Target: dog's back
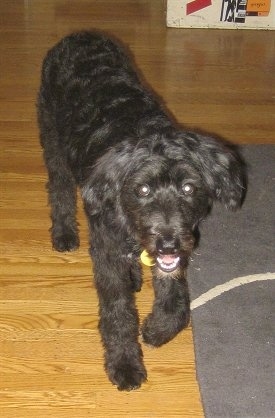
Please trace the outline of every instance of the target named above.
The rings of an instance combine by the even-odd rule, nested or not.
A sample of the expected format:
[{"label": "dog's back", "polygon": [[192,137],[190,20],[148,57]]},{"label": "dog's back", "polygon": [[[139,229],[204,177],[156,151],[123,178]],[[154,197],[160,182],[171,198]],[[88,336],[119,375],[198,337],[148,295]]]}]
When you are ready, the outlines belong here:
[{"label": "dog's back", "polygon": [[49,51],[44,60],[42,71],[42,91],[44,97],[60,103],[64,101],[75,106],[82,95],[88,95],[90,91],[95,86],[102,86],[102,81],[105,85],[107,79],[116,76],[121,76],[125,77],[125,70],[129,71],[128,59],[120,47],[110,39],[101,34],[92,32],[80,32],[70,35],[64,38]]},{"label": "dog's back", "polygon": [[[110,147],[126,138],[134,138],[139,139],[148,119],[152,120],[155,115],[160,118],[160,106],[150,92],[142,86],[123,49],[116,43],[104,35],[91,32],[81,32],[70,35],[63,39],[53,48],[49,51],[44,61],[42,71],[42,80],[38,103],[40,127],[45,119],[45,113],[51,118],[56,127],[58,139],[64,145],[72,166],[76,164],[84,169],[86,165],[90,165]],[[171,124],[163,113],[164,124]]]}]

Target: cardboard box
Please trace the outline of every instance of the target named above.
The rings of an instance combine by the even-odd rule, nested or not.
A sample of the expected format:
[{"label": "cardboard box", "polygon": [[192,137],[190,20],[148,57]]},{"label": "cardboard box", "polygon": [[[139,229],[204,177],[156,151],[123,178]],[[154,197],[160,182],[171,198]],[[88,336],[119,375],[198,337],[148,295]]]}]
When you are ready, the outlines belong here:
[{"label": "cardboard box", "polygon": [[233,29],[271,29],[275,30],[275,0],[167,0],[167,27],[198,28],[210,28]]}]

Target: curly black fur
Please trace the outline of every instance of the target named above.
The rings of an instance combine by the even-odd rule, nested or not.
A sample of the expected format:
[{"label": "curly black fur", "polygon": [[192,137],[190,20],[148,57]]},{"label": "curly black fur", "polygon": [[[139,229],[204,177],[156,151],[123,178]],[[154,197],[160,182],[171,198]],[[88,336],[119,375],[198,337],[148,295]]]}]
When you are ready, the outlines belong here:
[{"label": "curly black fur", "polygon": [[126,390],[137,388],[146,380],[146,371],[143,364],[141,347],[138,341],[139,323],[133,292],[140,290],[142,282],[139,254],[144,248],[155,261],[152,271],[155,299],[151,313],[146,319],[141,329],[143,340],[150,345],[159,346],[170,340],[189,323],[189,300],[185,274],[190,254],[194,246],[199,223],[208,213],[214,200],[218,200],[232,210],[241,205],[245,189],[245,170],[241,159],[233,147],[212,138],[178,129],[171,120],[154,95],[143,86],[121,46],[101,33],[80,32],[66,37],[47,53],[43,66],[41,87],[38,100],[38,116],[45,161],[49,177],[48,188],[52,222],[52,240],[54,248],[59,251],[75,250],[79,245],[76,217],[76,187],[80,187],[91,232],[91,255],[93,259],[95,280],[100,306],[100,321],[99,326],[105,350],[105,366],[110,379],[119,389]]}]

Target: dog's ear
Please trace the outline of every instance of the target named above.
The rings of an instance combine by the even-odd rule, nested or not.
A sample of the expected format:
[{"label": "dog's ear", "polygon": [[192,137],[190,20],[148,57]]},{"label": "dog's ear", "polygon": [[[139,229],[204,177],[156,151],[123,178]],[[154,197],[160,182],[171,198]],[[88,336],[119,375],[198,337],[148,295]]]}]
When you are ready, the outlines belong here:
[{"label": "dog's ear", "polygon": [[110,206],[113,201],[115,196],[113,192],[113,187],[112,183],[105,180],[105,178],[103,182],[103,175],[98,181],[92,176],[81,186],[81,193],[84,203],[84,205],[89,215],[94,216],[102,213],[102,211],[106,208],[106,204],[110,201]]},{"label": "dog's ear", "polygon": [[122,149],[111,148],[96,162],[95,166],[91,167],[85,175],[85,180],[81,186],[81,192],[84,203],[90,215],[103,214],[103,211],[110,216],[112,216],[113,210],[118,211],[120,206],[120,195],[122,186],[129,167],[129,161],[131,161],[131,153],[129,148]]},{"label": "dog's ear", "polygon": [[213,198],[221,202],[229,209],[234,210],[241,206],[245,197],[247,181],[245,164],[236,147],[223,141],[197,134],[188,134],[186,140],[193,159],[199,170]]}]

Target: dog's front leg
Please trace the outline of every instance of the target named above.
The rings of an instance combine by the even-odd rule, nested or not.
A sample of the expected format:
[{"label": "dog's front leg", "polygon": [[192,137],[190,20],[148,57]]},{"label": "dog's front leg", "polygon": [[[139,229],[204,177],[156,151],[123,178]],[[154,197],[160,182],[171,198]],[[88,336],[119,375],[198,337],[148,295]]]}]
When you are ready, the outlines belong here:
[{"label": "dog's front leg", "polygon": [[138,316],[135,304],[133,289],[133,284],[130,277],[130,267],[124,258],[120,257],[114,242],[111,250],[108,244],[108,251],[102,247],[93,254],[95,281],[99,299],[99,309],[100,317],[99,326],[105,350],[105,367],[108,375],[112,383],[116,385],[121,390],[130,390],[138,388],[146,379],[146,371],[143,364],[141,347],[138,342],[139,326]]},{"label": "dog's front leg", "polygon": [[180,331],[188,325],[190,317],[190,306],[187,282],[186,282],[183,272],[180,276],[158,275],[153,273],[153,283],[155,295],[155,299],[152,311],[145,320],[142,327],[142,333],[143,341],[148,344],[154,346],[160,346],[174,338]]}]

